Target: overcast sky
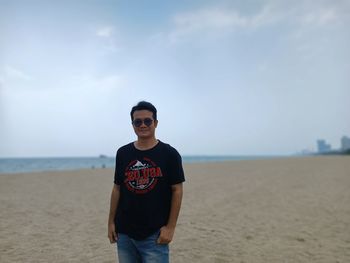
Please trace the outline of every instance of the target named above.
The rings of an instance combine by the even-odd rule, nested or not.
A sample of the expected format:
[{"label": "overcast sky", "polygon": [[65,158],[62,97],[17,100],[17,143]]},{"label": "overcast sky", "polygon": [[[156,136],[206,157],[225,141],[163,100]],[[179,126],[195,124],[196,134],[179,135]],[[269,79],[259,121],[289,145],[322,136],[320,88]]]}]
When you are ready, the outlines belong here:
[{"label": "overcast sky", "polygon": [[135,139],[129,116],[130,108],[140,100],[148,100],[158,108],[159,122],[157,137],[177,148],[182,155],[196,154],[221,155],[292,154],[305,149],[316,150],[316,139],[324,138],[335,148],[339,148],[341,136],[350,134],[350,1],[346,0],[263,0],[237,1],[233,0],[197,1],[180,0],[175,1],[85,0],[47,1],[21,0],[0,0],[0,157],[81,156],[114,155],[117,148]]}]

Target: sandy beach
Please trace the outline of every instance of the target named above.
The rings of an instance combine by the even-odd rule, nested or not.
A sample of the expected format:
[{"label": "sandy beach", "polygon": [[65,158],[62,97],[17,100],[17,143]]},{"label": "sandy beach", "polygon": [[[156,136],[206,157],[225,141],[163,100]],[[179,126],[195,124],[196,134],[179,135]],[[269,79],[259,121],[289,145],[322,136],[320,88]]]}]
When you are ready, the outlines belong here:
[{"label": "sandy beach", "polygon": [[[350,156],[321,156],[264,160],[234,161],[217,163],[185,164],[186,181],[183,204],[174,240],[171,244],[171,263],[202,262],[235,262],[239,263],[270,262],[282,263],[303,262],[345,263],[350,262]],[[115,250],[107,238],[107,223],[110,193],[113,185],[113,169],[93,169],[76,171],[17,174],[0,174],[0,263],[29,262],[94,262],[109,263],[116,262]]]}]

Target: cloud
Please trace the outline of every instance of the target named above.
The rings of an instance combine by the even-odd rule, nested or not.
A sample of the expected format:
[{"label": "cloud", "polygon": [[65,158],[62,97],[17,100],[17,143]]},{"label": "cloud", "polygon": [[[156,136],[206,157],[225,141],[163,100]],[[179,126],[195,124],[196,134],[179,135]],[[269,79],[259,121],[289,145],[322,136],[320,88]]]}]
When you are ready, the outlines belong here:
[{"label": "cloud", "polygon": [[214,9],[204,9],[191,12],[176,14],[173,20],[175,26],[172,32],[170,32],[169,37],[170,40],[175,42],[199,32],[208,31],[224,29],[231,29],[235,27],[243,27],[247,25],[247,19],[241,16],[237,12],[233,11]]},{"label": "cloud", "polygon": [[79,90],[83,90],[91,92],[99,91],[97,92],[105,91],[109,91],[118,90],[123,87],[124,84],[125,86],[125,79],[126,78],[121,75],[115,74],[112,74],[103,76],[84,75],[76,76],[70,80],[70,82],[65,84],[65,86],[78,87],[75,89]]},{"label": "cloud", "polygon": [[313,10],[309,12],[308,12],[302,16],[300,21],[303,25],[318,26],[323,26],[328,25],[339,22],[340,17],[336,9],[334,8],[329,9],[323,8],[324,9],[317,10]]},{"label": "cloud", "polygon": [[20,80],[24,80],[26,81],[34,79],[32,77],[21,70],[8,65],[7,64],[4,68],[4,76],[2,82],[4,82],[4,78],[15,79]]},{"label": "cloud", "polygon": [[21,85],[25,83],[27,84],[26,82],[34,80],[34,78],[30,75],[26,73],[22,70],[9,65],[5,65],[2,69],[0,67],[0,87],[6,88],[7,87],[15,85]]},{"label": "cloud", "polygon": [[168,35],[168,39],[172,42],[180,41],[194,36],[207,35],[213,35],[218,32],[221,33],[232,33],[239,30],[256,30],[264,27],[283,24],[291,27],[295,29],[310,28],[315,28],[338,25],[342,22],[346,22],[349,18],[350,4],[342,1],[335,1],[331,2],[323,1],[318,2],[298,1],[293,2],[265,1],[264,5],[255,13],[251,14],[245,14],[240,10],[236,8],[208,7],[176,14],[172,19],[173,27]]},{"label": "cloud", "polygon": [[112,37],[114,30],[115,29],[111,26],[106,26],[101,28],[100,28],[96,31],[96,35],[100,37],[107,38],[108,38]]},{"label": "cloud", "polygon": [[245,26],[247,23],[247,19],[241,16],[235,11],[231,11],[216,9],[207,9],[205,10],[201,10],[190,13],[178,14],[174,19],[176,26],[180,29],[184,30],[185,28],[189,30],[196,30],[204,28],[219,28],[239,26]]},{"label": "cloud", "polygon": [[168,38],[172,41],[177,41],[197,33],[209,32],[226,31],[231,32],[237,29],[258,28],[269,24],[274,23],[283,17],[279,14],[273,12],[273,8],[267,4],[257,14],[251,15],[244,15],[235,9],[211,8],[206,8],[189,12],[176,14],[173,18],[174,28],[170,33]]},{"label": "cloud", "polygon": [[117,52],[121,50],[122,48],[120,44],[121,37],[113,26],[107,26],[99,28],[95,31],[95,35],[100,39],[99,42],[101,46],[100,50],[104,55]]},{"label": "cloud", "polygon": [[94,81],[93,84],[96,88],[113,89],[120,89],[123,83],[123,78],[119,75],[109,75],[104,77],[103,77]]},{"label": "cloud", "polygon": [[338,45],[337,43],[347,41],[347,36],[342,33],[349,22],[350,4],[343,1],[330,1],[310,2],[302,1],[301,3],[290,10],[287,17],[287,21],[291,26],[285,37],[294,47],[297,54],[307,60],[314,59],[318,56],[324,57],[326,53],[330,54],[330,50],[334,49],[334,45]]},{"label": "cloud", "polygon": [[[292,6],[288,9],[286,17],[286,22],[288,22],[296,28],[303,31],[315,29],[333,28],[343,24],[345,25],[349,23],[350,2],[342,1],[337,1],[318,1],[320,2],[312,1],[301,1],[297,2]],[[287,8],[282,6],[280,7],[285,9]]]}]

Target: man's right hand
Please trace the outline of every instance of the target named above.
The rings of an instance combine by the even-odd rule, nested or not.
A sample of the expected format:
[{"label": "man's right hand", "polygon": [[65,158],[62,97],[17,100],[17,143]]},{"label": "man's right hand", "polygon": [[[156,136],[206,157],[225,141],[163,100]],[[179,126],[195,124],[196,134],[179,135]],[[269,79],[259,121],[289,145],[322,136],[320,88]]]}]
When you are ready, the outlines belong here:
[{"label": "man's right hand", "polygon": [[110,223],[109,225],[108,223],[108,237],[110,241],[111,244],[116,242],[118,238],[117,234],[115,230],[115,225],[114,223]]}]

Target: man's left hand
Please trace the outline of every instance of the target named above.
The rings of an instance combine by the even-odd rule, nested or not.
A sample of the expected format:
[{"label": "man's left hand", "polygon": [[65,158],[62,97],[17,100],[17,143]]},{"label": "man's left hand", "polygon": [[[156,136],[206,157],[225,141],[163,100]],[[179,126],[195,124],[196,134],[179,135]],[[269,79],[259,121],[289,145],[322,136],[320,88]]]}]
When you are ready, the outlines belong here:
[{"label": "man's left hand", "polygon": [[175,229],[167,226],[163,226],[160,230],[160,234],[157,241],[158,244],[168,244],[172,241],[174,234]]}]

